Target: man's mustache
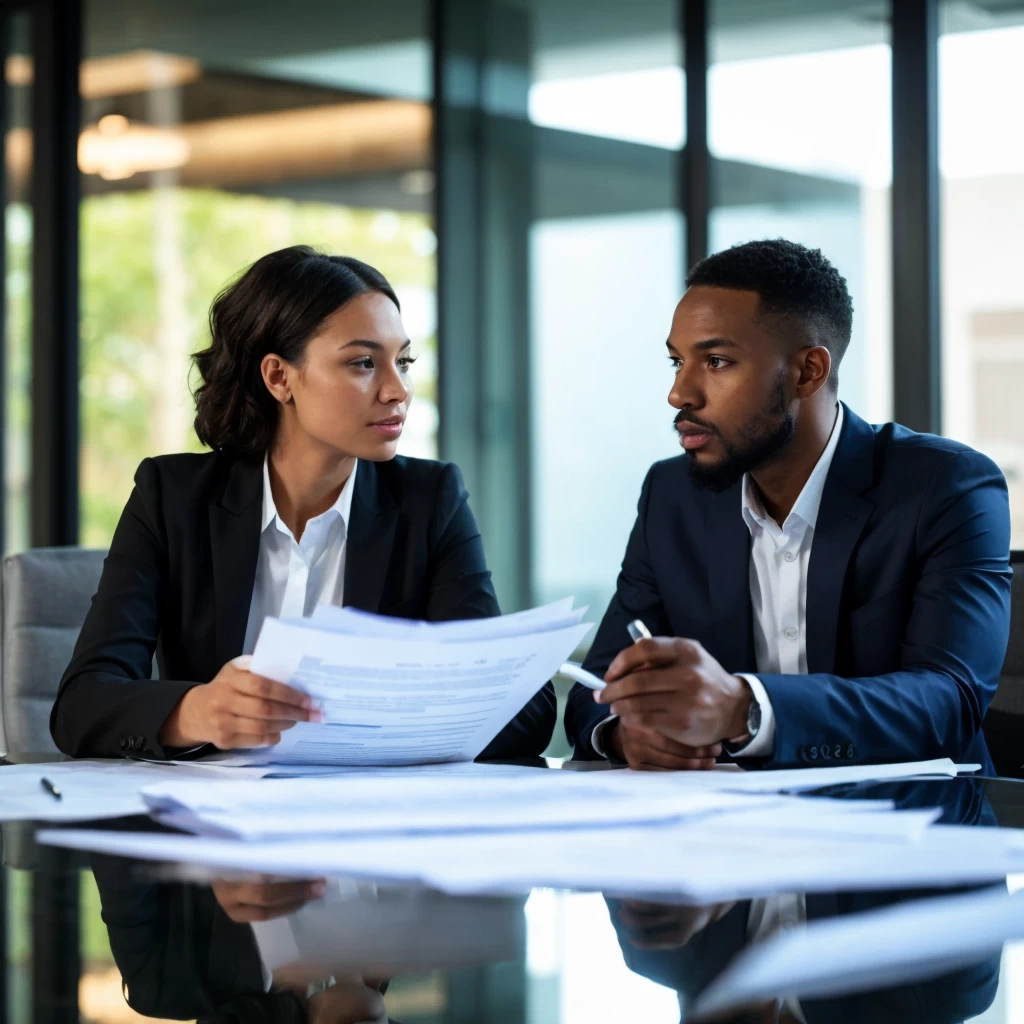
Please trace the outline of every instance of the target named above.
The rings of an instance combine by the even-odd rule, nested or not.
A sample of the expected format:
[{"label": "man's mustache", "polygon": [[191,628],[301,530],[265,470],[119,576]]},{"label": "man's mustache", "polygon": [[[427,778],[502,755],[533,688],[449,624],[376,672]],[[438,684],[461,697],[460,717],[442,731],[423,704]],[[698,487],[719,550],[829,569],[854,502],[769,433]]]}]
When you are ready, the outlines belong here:
[{"label": "man's mustache", "polygon": [[706,430],[710,433],[715,433],[717,432],[712,425],[694,416],[685,410],[681,410],[675,417],[673,421],[673,429],[677,430],[680,423],[687,423],[692,424]]}]

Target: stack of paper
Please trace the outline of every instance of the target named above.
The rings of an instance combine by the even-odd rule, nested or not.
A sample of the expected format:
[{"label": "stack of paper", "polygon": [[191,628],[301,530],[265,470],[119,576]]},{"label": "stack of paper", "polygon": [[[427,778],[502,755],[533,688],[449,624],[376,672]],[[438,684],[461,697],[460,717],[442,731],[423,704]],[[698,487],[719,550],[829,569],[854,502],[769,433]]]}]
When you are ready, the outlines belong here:
[{"label": "stack of paper", "polygon": [[886,812],[887,816],[906,821],[904,833],[881,834],[873,812],[859,812],[865,835],[829,834],[827,827],[814,837],[805,826],[790,835],[786,814],[778,814],[776,832],[744,830],[741,812],[709,815],[690,822],[535,830],[513,830],[395,835],[309,836],[241,841],[207,836],[162,835],[80,830],[40,831],[36,838],[44,843],[148,859],[300,877],[339,875],[377,881],[413,882],[457,894],[524,893],[539,887],[578,889],[657,900],[712,902],[796,892],[822,892],[962,885],[1000,880],[1024,869],[1024,839],[1018,830],[935,825],[922,829],[921,812]]},{"label": "stack of paper", "polygon": [[[149,811],[141,793],[144,787],[167,780],[210,779],[222,778],[251,780],[265,774],[265,768],[231,769],[204,762],[178,765],[107,759],[8,765],[0,769],[0,821],[22,820],[77,821],[145,814]],[[49,780],[60,795],[59,799],[43,786],[43,778]]]},{"label": "stack of paper", "polygon": [[[695,772],[672,777],[626,772],[582,773],[456,765],[433,768],[365,770],[334,778],[226,783],[170,782],[145,788],[146,803],[161,821],[206,834],[187,836],[43,833],[42,840],[131,855],[298,876],[341,874],[377,880],[415,881],[454,893],[519,893],[544,886],[710,901],[784,892],[964,883],[989,880],[1024,867],[1024,835],[1010,830],[935,826],[937,810],[894,811],[888,801],[860,801],[735,792],[694,782]],[[880,775],[913,774],[921,766],[876,766]]]},{"label": "stack of paper", "polygon": [[784,816],[777,834],[744,836],[740,826],[721,831],[721,816],[697,822],[557,830],[370,836],[320,836],[242,841],[209,837],[79,831],[39,832],[40,842],[144,858],[302,877],[337,874],[379,881],[413,881],[453,893],[522,893],[538,887],[567,888],[636,896],[712,902],[789,892],[808,892],[965,884],[999,879],[1024,868],[1024,841],[998,829],[958,829],[935,825],[918,837],[921,821],[912,817],[906,837],[786,835]]},{"label": "stack of paper", "polygon": [[265,620],[250,664],[253,672],[287,684],[315,698],[325,714],[324,723],[301,723],[286,732],[277,747],[236,758],[235,764],[296,763],[339,765],[393,765],[472,760],[521,710],[581,642],[591,627],[581,621],[586,609],[572,610],[572,598],[551,605],[503,617],[443,623],[427,623],[381,617],[348,609],[321,606],[309,620]]},{"label": "stack of paper", "polygon": [[[773,770],[736,771],[734,765],[722,765],[711,771],[657,773],[651,785],[682,786],[688,788],[704,787],[750,793],[804,792],[853,783],[902,780],[920,777],[955,777],[960,774],[969,774],[980,770],[980,764],[957,764],[947,757],[925,761],[884,764],[867,764]],[[652,778],[651,774],[626,771],[618,773],[626,785],[635,777]]]},{"label": "stack of paper", "polygon": [[[142,788],[164,782],[176,784],[196,779],[237,784],[262,779],[331,777],[337,779],[383,779],[382,787],[403,796],[407,782],[417,787],[431,779],[473,779],[479,785],[464,798],[469,821],[475,808],[492,802],[498,791],[493,788],[497,780],[525,780],[525,787],[515,791],[524,795],[538,787],[554,796],[573,780],[594,799],[635,801],[637,810],[626,812],[623,820],[640,821],[639,809],[660,800],[672,808],[671,800],[694,793],[725,791],[751,795],[822,787],[836,783],[927,774],[956,775],[957,766],[948,761],[803,770],[799,772],[740,772],[725,766],[712,772],[636,773],[628,771],[558,772],[523,766],[449,762],[426,765],[371,767],[350,766],[268,765],[236,768],[237,756],[220,754],[196,762],[144,762],[128,760],[84,760],[7,766],[1,770],[0,820],[80,821],[147,813],[150,805],[143,799]],[[749,822],[775,827],[772,802],[749,806]],[[233,807],[235,797],[203,786],[202,795]],[[855,823],[836,818],[831,828],[856,832],[865,828],[866,820]],[[815,800],[802,815],[815,829],[826,825],[814,818],[821,803]],[[558,817],[558,811],[541,810],[542,817],[533,822],[543,828]],[[445,800],[445,790],[432,784],[426,787],[432,799]],[[59,801],[40,783],[47,777],[62,793]],[[305,805],[301,800],[285,809],[289,815],[299,813]],[[344,800],[358,800],[357,790],[346,787]],[[529,810],[529,805],[517,800],[511,814]],[[478,821],[493,821],[497,811],[492,808]],[[790,830],[795,828],[796,811],[788,818]],[[436,827],[447,827],[445,820],[435,820]],[[580,806],[574,814],[592,814]],[[566,822],[579,822],[571,814]],[[528,815],[522,827],[530,827]]]},{"label": "stack of paper", "polygon": [[[631,787],[623,788],[609,771],[598,777],[574,773],[525,769],[509,779],[491,776],[486,765],[476,765],[477,773],[459,776],[395,777],[359,774],[347,777],[233,782],[170,782],[146,787],[142,793],[152,813],[163,823],[196,832],[248,840],[323,835],[333,836],[468,832],[502,830],[528,831],[690,820],[724,811],[789,811],[808,821],[805,802],[793,797],[749,796],[714,790],[679,791],[634,779]],[[863,810],[888,809],[890,802],[821,801],[813,819],[824,818],[827,804],[845,819]]]}]

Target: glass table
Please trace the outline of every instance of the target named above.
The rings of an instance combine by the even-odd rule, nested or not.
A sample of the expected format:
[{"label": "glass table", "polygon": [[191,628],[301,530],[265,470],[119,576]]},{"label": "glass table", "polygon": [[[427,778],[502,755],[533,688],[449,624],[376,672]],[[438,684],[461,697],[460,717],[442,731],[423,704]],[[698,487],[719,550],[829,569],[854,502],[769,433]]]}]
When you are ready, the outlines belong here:
[{"label": "glass table", "polygon": [[[512,896],[451,897],[430,890],[335,877],[316,883],[244,876],[218,877],[186,865],[156,864],[35,844],[33,822],[13,822],[2,825],[2,935],[6,969],[0,973],[0,1019],[13,1022],[90,1022],[116,1024],[146,1020],[366,1022],[402,1021],[406,1024],[676,1024],[697,994],[752,940],[750,901],[703,907],[657,904],[590,893],[543,890]],[[1024,1022],[1024,942],[928,978],[912,977],[839,997],[801,1001],[796,1007],[757,1006],[725,1018],[730,1021],[885,1022]],[[901,806],[942,806],[944,822],[1024,828],[1024,785],[1013,780],[962,778],[841,787],[828,795],[891,797]],[[935,890],[808,894],[804,903],[807,920],[821,919],[934,895]],[[103,828],[160,828],[146,818],[104,821]],[[1024,887],[1024,878],[1009,878],[1010,887]]]}]

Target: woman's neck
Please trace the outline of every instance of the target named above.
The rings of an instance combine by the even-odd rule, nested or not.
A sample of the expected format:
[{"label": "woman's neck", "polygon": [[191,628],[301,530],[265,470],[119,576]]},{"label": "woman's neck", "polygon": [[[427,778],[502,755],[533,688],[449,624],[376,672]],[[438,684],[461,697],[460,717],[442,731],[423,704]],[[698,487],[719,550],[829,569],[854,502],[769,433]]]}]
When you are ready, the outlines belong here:
[{"label": "woman's neck", "polygon": [[298,542],[308,521],[326,511],[334,504],[353,471],[356,458],[298,442],[276,437],[268,455],[268,470],[273,500],[279,516]]}]

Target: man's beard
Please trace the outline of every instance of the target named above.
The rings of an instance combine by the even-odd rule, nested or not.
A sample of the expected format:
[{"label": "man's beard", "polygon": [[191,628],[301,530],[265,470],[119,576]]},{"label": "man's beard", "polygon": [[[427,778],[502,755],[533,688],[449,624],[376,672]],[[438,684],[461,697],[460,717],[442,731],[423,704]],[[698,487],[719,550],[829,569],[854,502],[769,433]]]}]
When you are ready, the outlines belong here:
[{"label": "man's beard", "polygon": [[[725,450],[724,459],[712,465],[701,465],[689,451],[689,476],[696,486],[716,492],[727,490],[739,481],[746,473],[751,472],[779,456],[789,444],[794,431],[794,420],[788,409],[783,378],[780,374],[768,408],[739,429],[742,440],[739,444],[732,444],[720,438]],[[684,409],[675,418],[674,427],[681,422],[691,422],[704,426],[701,422],[688,416]]]}]

